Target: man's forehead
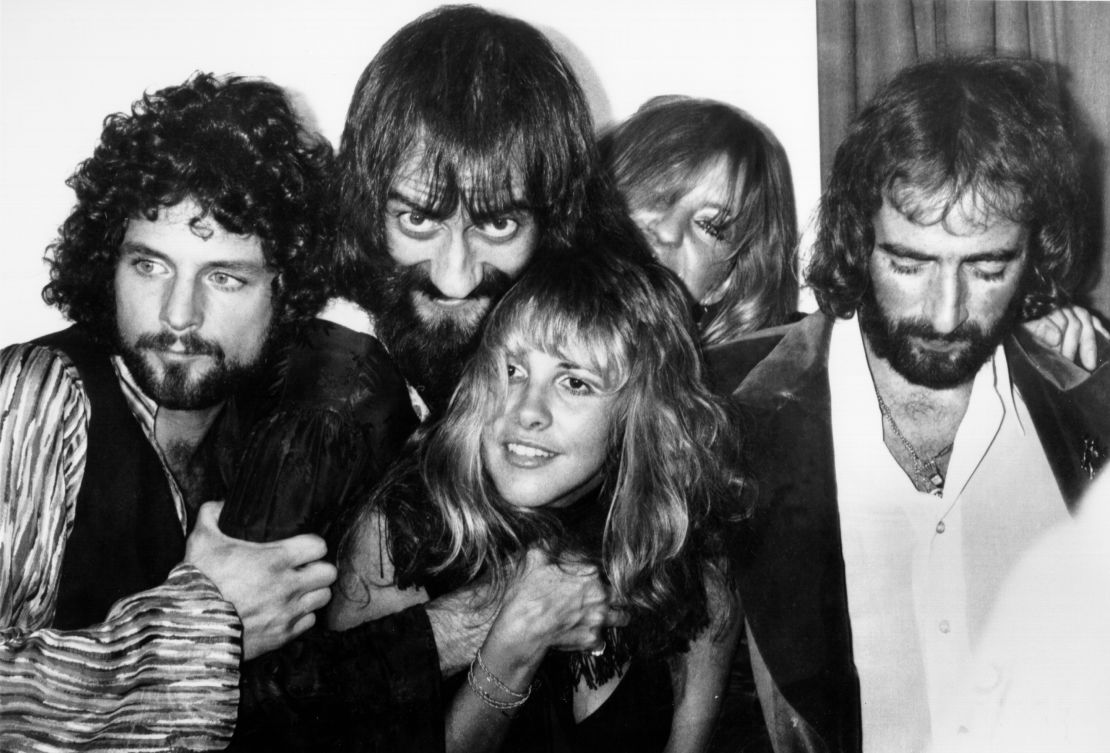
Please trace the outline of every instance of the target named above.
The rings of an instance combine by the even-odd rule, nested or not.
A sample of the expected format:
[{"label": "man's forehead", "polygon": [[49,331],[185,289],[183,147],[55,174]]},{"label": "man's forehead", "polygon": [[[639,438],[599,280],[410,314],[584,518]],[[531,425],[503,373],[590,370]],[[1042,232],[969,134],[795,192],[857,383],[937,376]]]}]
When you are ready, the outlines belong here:
[{"label": "man's forehead", "polygon": [[159,208],[153,219],[143,216],[133,217],[127,223],[121,245],[121,250],[128,253],[138,250],[159,252],[163,255],[184,258],[195,258],[262,267],[269,266],[261,239],[254,234],[236,234],[223,227],[218,220],[192,199],[185,199],[177,204]]},{"label": "man's forehead", "polygon": [[952,185],[938,188],[916,186],[906,181],[902,181],[893,185],[883,196],[883,209],[892,209],[914,225],[925,226],[942,224],[947,231],[955,235],[977,234],[1002,225],[1025,225],[1020,219],[1022,202],[1021,197],[1010,191],[968,188],[958,192]]},{"label": "man's forehead", "polygon": [[[478,205],[521,205],[525,203],[522,172],[518,166],[506,163],[498,165],[454,165],[447,169],[441,164],[437,174],[435,160],[423,149],[415,149],[402,161],[394,175],[390,190],[408,200],[423,206],[429,206],[439,203],[443,196],[457,191],[466,203]],[[491,180],[490,176],[501,176],[501,180]],[[448,185],[449,179],[454,185]]]}]

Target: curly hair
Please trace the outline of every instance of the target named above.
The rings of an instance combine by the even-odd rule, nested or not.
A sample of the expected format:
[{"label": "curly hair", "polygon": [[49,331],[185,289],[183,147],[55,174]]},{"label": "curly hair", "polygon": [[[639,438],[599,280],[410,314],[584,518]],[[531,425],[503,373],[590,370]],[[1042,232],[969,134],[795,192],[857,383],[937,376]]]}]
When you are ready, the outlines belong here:
[{"label": "curly hair", "polygon": [[472,216],[489,215],[509,208],[520,200],[535,214],[542,239],[552,247],[569,245],[595,191],[599,191],[597,147],[588,102],[570,66],[540,31],[525,22],[471,6],[446,6],[423,15],[398,31],[368,64],[356,86],[339,149],[340,244],[352,289],[346,294],[362,303],[367,295],[359,283],[376,268],[391,264],[384,236],[384,210],[398,169],[415,156],[429,177],[431,208],[449,215],[460,201]]},{"label": "curly hair", "polygon": [[190,198],[229,233],[258,236],[267,262],[277,271],[273,285],[276,327],[294,328],[314,317],[329,297],[331,265],[326,257],[334,240],[334,222],[327,197],[333,160],[331,145],[303,127],[282,89],[266,81],[197,72],[182,84],[146,94],[126,113],[116,113],[106,118],[100,142],[92,157],[82,162],[67,183],[76,193],[77,203],[48,250],[51,277],[42,297],[104,344],[113,343],[116,324],[113,282],[120,246],[129,220],[141,217],[154,221],[161,210]]},{"label": "curly hair", "polygon": [[727,190],[729,213],[723,241],[732,247],[727,286],[723,299],[710,306],[698,324],[703,345],[719,344],[758,329],[784,323],[797,306],[798,283],[794,268],[798,232],[790,169],[784,150],[768,129],[737,108],[718,101],[677,96],[663,96],[650,99],[635,114],[603,135],[600,144],[603,159],[628,207],[652,206],[661,200],[670,204],[692,190],[710,167],[723,157],[731,177]]},{"label": "curly hair", "polygon": [[566,254],[552,254],[539,259],[501,301],[491,315],[478,352],[468,367],[445,417],[423,444],[419,454],[422,479],[443,523],[443,559],[436,571],[459,567],[470,577],[489,572],[498,593],[523,557],[526,545],[542,539],[544,512],[513,507],[502,499],[484,468],[480,450],[482,429],[504,410],[507,391],[507,353],[535,347],[555,356],[593,366],[606,375],[606,389],[616,389],[616,410],[610,426],[602,498],[611,500],[603,533],[602,564],[617,601],[639,615],[665,625],[704,595],[703,573],[726,517],[725,508],[738,497],[744,480],[739,470],[739,445],[723,403],[702,382],[703,365],[687,297],[677,276],[651,259],[632,233],[626,247],[617,238],[598,248],[580,245]]},{"label": "curly hair", "polygon": [[1080,220],[1084,204],[1077,153],[1061,110],[1053,98],[1044,66],[1033,61],[990,57],[937,59],[903,70],[882,89],[856,119],[837,152],[822,202],[815,251],[805,277],[824,312],[845,318],[857,310],[869,286],[868,262],[874,246],[873,219],[885,200],[912,221],[927,224],[942,221],[968,198],[990,216],[1024,224],[1029,231],[1029,261],[1019,303],[1023,318],[1039,317],[1049,306],[1065,302],[1075,285],[1085,244]]}]

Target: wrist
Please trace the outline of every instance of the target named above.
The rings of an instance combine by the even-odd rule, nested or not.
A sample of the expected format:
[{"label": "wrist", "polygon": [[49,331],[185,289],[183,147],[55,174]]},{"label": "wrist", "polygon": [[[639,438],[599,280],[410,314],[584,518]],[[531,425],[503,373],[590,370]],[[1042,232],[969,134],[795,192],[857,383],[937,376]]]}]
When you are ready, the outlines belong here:
[{"label": "wrist", "polygon": [[481,655],[486,667],[513,688],[522,688],[529,683],[542,662],[548,647],[546,643],[510,620],[503,620],[500,615],[495,622],[480,649]]},{"label": "wrist", "polygon": [[495,673],[484,661],[481,650],[478,650],[470,665],[467,677],[468,684],[472,692],[487,706],[509,717],[513,716],[518,708],[525,704],[531,696],[534,685],[530,678],[527,684],[523,687],[511,685]]}]

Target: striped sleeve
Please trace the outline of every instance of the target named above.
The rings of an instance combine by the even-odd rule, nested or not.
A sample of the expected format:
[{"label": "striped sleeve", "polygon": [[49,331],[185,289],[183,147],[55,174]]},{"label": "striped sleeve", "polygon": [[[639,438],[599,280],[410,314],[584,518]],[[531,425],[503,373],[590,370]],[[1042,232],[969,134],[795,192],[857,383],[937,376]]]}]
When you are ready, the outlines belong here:
[{"label": "striped sleeve", "polygon": [[66,358],[49,349],[27,344],[11,346],[0,351],[0,627],[31,628],[51,623],[56,605],[58,581],[65,542],[73,526],[75,504],[84,470],[89,406],[77,373]]},{"label": "striped sleeve", "polygon": [[242,628],[232,605],[222,599],[214,585],[193,566],[178,565],[163,585],[118,601],[102,624],[78,631],[49,630],[55,607],[61,561],[84,465],[88,403],[77,376],[66,359],[51,351],[26,344],[0,350],[0,702],[0,751],[118,751],[221,750],[229,742],[236,718]]},{"label": "striped sleeve", "polygon": [[117,602],[103,624],[81,631],[36,630],[30,633],[9,630],[0,634],[0,751],[114,751],[223,750],[230,740],[236,718],[239,694],[240,626],[232,605],[222,600],[214,586],[196,568],[183,564],[174,569],[163,585]]}]

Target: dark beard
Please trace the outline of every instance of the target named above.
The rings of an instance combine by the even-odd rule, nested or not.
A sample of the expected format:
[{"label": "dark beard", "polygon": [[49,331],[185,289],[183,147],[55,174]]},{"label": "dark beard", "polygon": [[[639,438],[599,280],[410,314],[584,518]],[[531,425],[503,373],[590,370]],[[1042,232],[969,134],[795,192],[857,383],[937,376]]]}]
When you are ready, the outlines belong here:
[{"label": "dark beard", "polygon": [[[872,288],[867,290],[861,302],[859,313],[861,329],[875,355],[887,361],[897,372],[911,383],[933,389],[953,388],[971,380],[982,366],[993,354],[1004,337],[1011,332],[1017,320],[1018,306],[1013,304],[987,330],[972,322],[965,322],[948,334],[937,333],[927,322],[920,320],[892,320],[880,309]],[[936,353],[913,343],[915,337],[946,343],[962,343],[963,347],[947,353]]]},{"label": "dark beard", "polygon": [[[413,299],[413,292],[420,292],[432,299],[441,298],[442,294],[429,279],[427,270],[421,265],[409,265],[378,271],[371,284],[371,297],[364,304],[375,315],[378,338],[384,343],[398,368],[407,381],[415,387],[433,414],[439,414],[444,409],[460,379],[464,366],[477,347],[482,329],[481,322],[470,326],[448,317],[430,323],[420,316]],[[503,271],[487,266],[480,284],[467,296],[471,299],[489,298],[492,306],[508,290],[512,282]]]},{"label": "dark beard", "polygon": [[[267,331],[265,343],[258,357],[250,363],[229,362],[221,346],[191,333],[181,336],[166,332],[142,334],[133,344],[125,343],[117,330],[117,349],[140,389],[162,407],[173,410],[201,410],[219,405],[246,383],[256,380],[264,369],[274,341],[272,328]],[[209,355],[213,360],[213,366],[199,379],[190,382],[188,366],[184,364],[164,364],[161,378],[143,356],[142,350],[162,351],[179,344],[189,355]]]}]

